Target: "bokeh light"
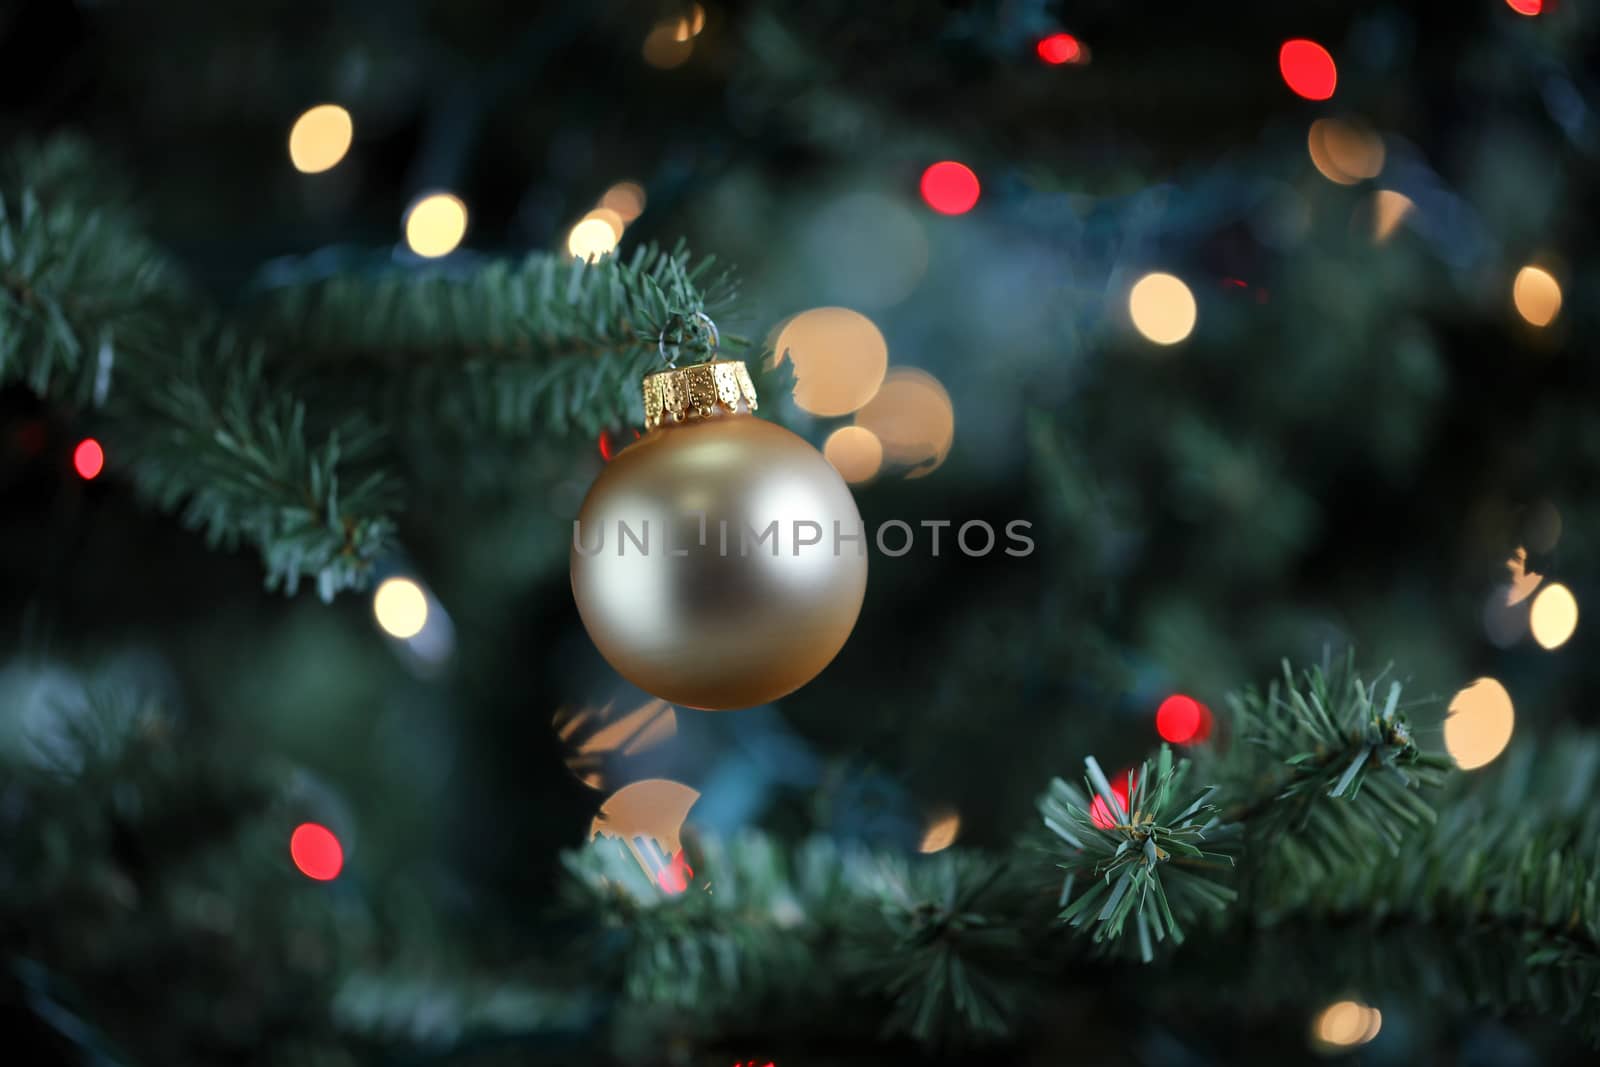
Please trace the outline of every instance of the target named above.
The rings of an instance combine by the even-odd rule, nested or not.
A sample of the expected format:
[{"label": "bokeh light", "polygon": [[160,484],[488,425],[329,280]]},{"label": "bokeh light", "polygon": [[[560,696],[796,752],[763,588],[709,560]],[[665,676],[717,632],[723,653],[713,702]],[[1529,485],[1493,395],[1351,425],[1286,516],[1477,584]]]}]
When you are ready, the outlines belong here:
[{"label": "bokeh light", "polygon": [[94,480],[104,469],[104,450],[95,438],[85,438],[75,447],[72,459],[74,470],[83,480]]},{"label": "bokeh light", "polygon": [[1509,694],[1497,680],[1483,676],[1461,690],[1452,698],[1443,726],[1444,742],[1447,751],[1462,770],[1473,770],[1487,765],[1500,755],[1509,743],[1514,729],[1514,708]]},{"label": "bokeh light", "polygon": [[1308,135],[1308,150],[1313,163],[1321,174],[1329,180],[1339,184],[1352,185],[1381,173],[1385,160],[1385,151],[1381,136],[1363,124],[1350,120],[1323,118],[1312,122]]},{"label": "bokeh light", "polygon": [[980,183],[975,173],[964,164],[952,161],[942,161],[929,166],[922,175],[920,185],[921,194],[928,205],[937,212],[948,215],[964,214],[975,206],[980,196]]},{"label": "bokeh light", "polygon": [[848,483],[855,484],[866,482],[876,475],[881,468],[883,460],[883,446],[875,434],[865,427],[850,425],[837,428],[825,441],[823,451],[825,457]]},{"label": "bokeh light", "polygon": [[333,104],[324,104],[310,108],[297,119],[291,128],[288,147],[292,165],[302,173],[320,173],[333,168],[345,157],[353,141],[353,122],[348,110]]},{"label": "bokeh light", "polygon": [[1545,650],[1553,650],[1563,645],[1574,633],[1578,620],[1578,605],[1575,597],[1567,587],[1560,583],[1551,583],[1539,592],[1533,601],[1530,614],[1529,625],[1535,641]]},{"label": "bokeh light", "polygon": [[464,237],[467,226],[467,210],[465,204],[456,196],[446,193],[435,193],[422,198],[409,210],[405,224],[407,245],[418,255],[429,258],[441,257],[456,249]]},{"label": "bokeh light", "polygon": [[[1104,798],[1096,793],[1092,800],[1089,813],[1091,822],[1095,827],[1102,829],[1111,829],[1119,825],[1120,820]],[[1109,780],[1112,794],[1126,814],[1130,805],[1130,772],[1124,771]]]},{"label": "bokeh light", "polygon": [[676,781],[656,778],[632,783],[621,788],[605,801],[591,823],[590,839],[602,836],[618,839],[629,850],[651,881],[659,885],[662,871],[668,868],[683,851],[681,833],[689,812],[700,796],[697,791]]},{"label": "bokeh light", "polygon": [[855,424],[872,432],[881,444],[885,464],[904,470],[907,477],[914,478],[929,474],[943,463],[953,445],[954,413],[949,394],[936,378],[924,371],[911,368],[897,368],[886,375],[876,394],[856,415]]},{"label": "bokeh light", "polygon": [[1279,58],[1280,71],[1289,88],[1303,98],[1319,101],[1331,98],[1335,90],[1337,79],[1336,65],[1330,53],[1321,45],[1306,39],[1291,39],[1281,46]]},{"label": "bokeh light", "polygon": [[600,708],[561,708],[554,714],[552,726],[561,745],[565,765],[583,784],[594,789],[607,789],[612,772],[620,762],[655,749],[677,735],[677,720],[673,706],[659,699],[651,699],[635,707],[619,709],[612,703]]},{"label": "bokeh light", "polygon": [[1314,1042],[1330,1052],[1366,1044],[1373,1040],[1381,1030],[1382,1018],[1379,1010],[1356,1001],[1344,1000],[1330,1005],[1316,1016],[1312,1029]]},{"label": "bokeh light", "polygon": [[621,214],[609,208],[602,206],[598,206],[587,213],[583,218],[588,219],[597,219],[606,223],[612,230],[616,238],[620,240],[624,232],[626,223]]},{"label": "bokeh light", "polygon": [[375,618],[380,628],[392,637],[403,640],[414,637],[424,629],[428,619],[429,609],[427,596],[416,582],[406,578],[394,577],[383,581],[374,593],[372,605]]},{"label": "bokeh light", "polygon": [[640,184],[630,181],[623,181],[615,184],[608,189],[601,199],[599,206],[614,212],[626,223],[631,223],[643,213],[647,202],[646,192]]},{"label": "bokeh light", "polygon": [[1526,599],[1534,593],[1542,581],[1543,576],[1526,568],[1527,553],[1525,548],[1519,546],[1506,562],[1509,578],[1509,584],[1505,600],[1506,607],[1513,606]]},{"label": "bokeh light", "polygon": [[1389,240],[1399,227],[1413,211],[1415,206],[1410,198],[1399,192],[1392,190],[1383,189],[1377,191],[1372,197],[1372,220],[1374,240],[1380,243]]},{"label": "bokeh light", "polygon": [[676,68],[689,59],[694,46],[692,33],[679,37],[682,19],[669,19],[656,24],[645,38],[642,48],[642,56],[645,62],[652,67],[664,70]]},{"label": "bokeh light", "polygon": [[1213,724],[1213,719],[1209,708],[1187,695],[1173,694],[1161,702],[1156,713],[1156,726],[1158,734],[1167,742],[1182,745],[1199,743],[1209,739]]},{"label": "bokeh light", "polygon": [[1183,341],[1191,334],[1197,319],[1197,306],[1192,292],[1182,280],[1171,274],[1157,272],[1145,275],[1131,289],[1129,299],[1129,310],[1135,329],[1148,340],[1161,345],[1171,345]]},{"label": "bokeh light", "polygon": [[1544,327],[1554,320],[1559,312],[1562,302],[1562,293],[1560,285],[1551,273],[1540,267],[1529,265],[1523,267],[1516,276],[1513,287],[1513,300],[1518,313],[1533,326]]},{"label": "bokeh light", "polygon": [[1532,17],[1541,14],[1544,5],[1542,0],[1506,0],[1507,4],[1511,9],[1519,14]]},{"label": "bokeh light", "polygon": [[698,35],[703,31],[705,23],[705,9],[699,4],[695,2],[692,6],[689,14],[678,19],[675,25],[674,35],[677,40],[686,41]]},{"label": "bokeh light", "polygon": [[327,828],[319,824],[308,822],[295,827],[290,839],[290,854],[295,865],[306,877],[320,881],[329,881],[338,877],[343,865],[343,850],[336,836]]},{"label": "bokeh light", "polygon": [[1081,58],[1082,50],[1078,40],[1072,35],[1064,32],[1048,35],[1037,42],[1036,51],[1041,60],[1050,65],[1061,65],[1075,63]]},{"label": "bokeh light", "polygon": [[829,417],[851,414],[872,399],[884,381],[888,360],[887,343],[875,324],[865,315],[844,307],[821,307],[795,315],[781,331],[775,345],[775,362],[781,364],[786,358],[793,363],[795,382],[793,394],[797,406],[814,415]]},{"label": "bokeh light", "polygon": [[958,812],[946,812],[936,816],[929,822],[919,847],[919,852],[926,854],[936,853],[950,847],[958,838],[961,822]]},{"label": "bokeh light", "polygon": [[617,248],[619,233],[605,217],[596,217],[592,212],[573,226],[567,237],[567,247],[570,254],[576,258],[591,262],[610,254]]}]

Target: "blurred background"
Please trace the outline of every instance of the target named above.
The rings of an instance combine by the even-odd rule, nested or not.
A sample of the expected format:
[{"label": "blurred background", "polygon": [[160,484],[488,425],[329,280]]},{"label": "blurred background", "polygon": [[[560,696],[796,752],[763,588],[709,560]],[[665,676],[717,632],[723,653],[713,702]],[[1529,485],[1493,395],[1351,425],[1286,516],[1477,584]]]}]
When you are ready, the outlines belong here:
[{"label": "blurred background", "polygon": [[[777,705],[724,715],[669,708],[622,682],[591,647],[574,610],[565,564],[573,516],[599,469],[643,424],[594,435],[479,426],[453,411],[391,434],[408,489],[397,541],[367,594],[266,593],[254,553],[218,550],[139,498],[89,405],[50,402],[15,380],[0,390],[0,742],[13,766],[71,766],[109,695],[138,742],[129,765],[192,798],[160,810],[162,851],[117,827],[157,816],[135,788],[89,811],[0,785],[0,822],[40,830],[50,870],[0,856],[9,957],[0,1012],[29,1063],[688,1062],[861,1062],[816,1036],[763,1047],[631,1046],[604,1037],[605,998],[535,999],[518,984],[585,961],[558,906],[562,853],[587,841],[605,804],[613,827],[638,818],[659,852],[605,834],[667,892],[693,891],[693,837],[757,828],[905,852],[1004,848],[1036,820],[1033,802],[1051,775],[1073,775],[1087,752],[1121,768],[1161,741],[1199,745],[1229,690],[1346,651],[1405,680],[1424,743],[1487,773],[1524,739],[1594,722],[1600,658],[1580,613],[1595,594],[1600,369],[1581,341],[1595,326],[1598,16],[1580,2],[1145,4],[1028,0],[850,3],[608,3],[16,0],[0,6],[0,131],[14,146],[69,132],[93,144],[150,234],[225,313],[284,287],[346,274],[461,270],[534,251],[593,258],[679,240],[737,270],[739,295],[717,326],[766,368],[762,411],[822,449],[852,484],[865,520],[1032,522],[1032,556],[877,555],[854,637],[818,680]],[[1309,1053],[1308,1025],[1342,990],[1295,983],[1291,1003],[1254,1006],[1241,976],[1149,1011],[1139,977],[1086,977],[1059,1009],[1086,1062],[1277,1062]],[[1528,1062],[1572,1051],[1557,1030],[1401,1004],[1328,1031],[1372,1061]],[[256,801],[261,775],[289,781],[251,824],[237,864],[188,882],[214,814]],[[1048,1040],[1017,1048],[1016,1063],[1053,1063]]]}]

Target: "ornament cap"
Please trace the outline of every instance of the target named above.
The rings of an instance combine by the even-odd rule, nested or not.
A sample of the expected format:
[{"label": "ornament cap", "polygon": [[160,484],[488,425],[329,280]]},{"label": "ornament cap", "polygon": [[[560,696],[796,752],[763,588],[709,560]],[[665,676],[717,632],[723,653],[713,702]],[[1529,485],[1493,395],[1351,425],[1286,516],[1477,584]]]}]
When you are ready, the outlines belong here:
[{"label": "ornament cap", "polygon": [[654,372],[644,378],[642,388],[646,430],[652,430],[671,422],[682,422],[725,414],[755,411],[758,407],[756,392],[745,364],[736,360],[714,360],[707,362]]}]

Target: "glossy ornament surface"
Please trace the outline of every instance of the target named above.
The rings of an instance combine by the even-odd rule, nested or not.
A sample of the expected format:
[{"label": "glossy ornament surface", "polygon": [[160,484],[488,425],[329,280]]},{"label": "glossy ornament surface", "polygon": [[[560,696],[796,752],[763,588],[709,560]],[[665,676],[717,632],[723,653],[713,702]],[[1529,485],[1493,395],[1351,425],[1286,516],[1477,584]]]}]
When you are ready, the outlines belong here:
[{"label": "glossy ornament surface", "polygon": [[808,683],[830,663],[849,638],[863,602],[867,573],[866,538],[852,494],[832,465],[804,439],[748,412],[755,393],[741,363],[717,362],[652,375],[646,382],[647,434],[611,459],[590,488],[574,529],[570,571],[574,596],[587,631],[606,660],[629,682],[670,703],[708,710],[736,710],[776,700]]}]

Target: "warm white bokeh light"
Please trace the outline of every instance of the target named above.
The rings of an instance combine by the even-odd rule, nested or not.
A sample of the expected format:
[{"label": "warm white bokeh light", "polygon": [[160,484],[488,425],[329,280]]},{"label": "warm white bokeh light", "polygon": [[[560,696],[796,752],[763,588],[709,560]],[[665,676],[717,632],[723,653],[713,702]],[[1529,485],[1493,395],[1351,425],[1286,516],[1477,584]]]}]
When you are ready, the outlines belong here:
[{"label": "warm white bokeh light", "polygon": [[429,612],[427,596],[416,582],[406,578],[388,578],[379,585],[374,595],[372,605],[375,618],[380,628],[392,637],[403,640],[414,637],[426,627]]},{"label": "warm white bokeh light", "polygon": [[1483,676],[1458,692],[1452,700],[1443,726],[1444,744],[1449,754],[1462,770],[1473,770],[1487,765],[1499,756],[1509,743],[1514,729],[1515,716],[1512,701],[1506,689],[1495,679]]},{"label": "warm white bokeh light", "polygon": [[642,48],[642,57],[647,64],[658,69],[671,69],[681,65],[689,58],[693,49],[693,35],[678,36],[683,24],[681,19],[669,19],[655,25],[645,39]]},{"label": "warm white bokeh light", "polygon": [[868,481],[878,473],[883,461],[883,446],[875,434],[864,427],[851,425],[838,428],[826,439],[823,450],[825,457],[848,483],[857,484]]},{"label": "warm white bokeh light", "polygon": [[605,218],[595,217],[592,213],[574,225],[567,238],[567,249],[572,256],[591,262],[612,253],[616,249],[619,234]]},{"label": "warm white bokeh light", "polygon": [[1381,138],[1373,131],[1358,122],[1326,118],[1313,121],[1308,136],[1308,150],[1313,163],[1321,174],[1329,180],[1339,184],[1352,185],[1362,180],[1376,177],[1383,170],[1385,151]]},{"label": "warm white bokeh light", "polygon": [[948,812],[937,816],[930,820],[919,848],[920,853],[931,854],[944,850],[954,843],[959,833],[961,821],[958,813]]},{"label": "warm white bokeh light", "polygon": [[1316,1041],[1331,1050],[1363,1045],[1374,1039],[1381,1030],[1381,1013],[1376,1009],[1356,1001],[1344,1000],[1330,1005],[1317,1015],[1313,1025],[1313,1035]]},{"label": "warm white bokeh light", "polygon": [[1152,342],[1164,345],[1176,344],[1189,336],[1197,321],[1197,307],[1193,294],[1185,283],[1174,275],[1158,272],[1145,275],[1131,290],[1129,298],[1130,315],[1138,332]]},{"label": "warm white bokeh light", "polygon": [[407,216],[405,226],[407,244],[415,254],[429,258],[437,258],[448,254],[457,248],[465,235],[467,224],[467,210],[465,204],[456,196],[446,193],[436,193],[424,197],[413,206]]},{"label": "warm white bokeh light", "polygon": [[887,342],[869,317],[844,307],[820,307],[793,316],[780,333],[775,346],[775,360],[779,365],[786,359],[793,362],[795,381],[793,396],[797,406],[814,415],[832,417],[852,413],[872,399],[884,379],[888,362]]},{"label": "warm white bokeh light", "polygon": [[601,199],[600,206],[614,212],[626,223],[630,223],[639,217],[645,209],[647,198],[644,188],[636,182],[624,181],[611,186]]},{"label": "warm white bokeh light", "polygon": [[1572,636],[1578,621],[1578,604],[1573,594],[1564,584],[1552,583],[1536,594],[1532,604],[1529,625],[1535,640],[1543,649],[1552,650],[1560,647]]},{"label": "warm white bokeh light", "polygon": [[939,381],[927,372],[911,368],[899,368],[886,375],[875,396],[856,415],[856,425],[872,432],[881,444],[885,463],[906,470],[906,477],[915,478],[930,473],[943,463],[953,444],[954,426],[953,406],[948,393]]},{"label": "warm white bokeh light", "polygon": [[599,206],[593,209],[585,215],[585,219],[598,219],[606,223],[612,230],[615,236],[619,241],[623,234],[626,224],[625,220],[619,212],[603,206]]},{"label": "warm white bokeh light", "polygon": [[1380,243],[1387,241],[1412,212],[1415,206],[1410,198],[1396,191],[1384,189],[1376,192],[1373,197],[1373,238]]},{"label": "warm white bokeh light", "polygon": [[295,121],[289,136],[289,153],[293,166],[302,173],[319,173],[329,170],[339,163],[347,153],[353,141],[353,122],[348,110],[333,104],[325,104],[310,108]]},{"label": "warm white bokeh light", "polygon": [[1560,285],[1551,273],[1539,267],[1530,265],[1522,268],[1515,278],[1513,289],[1513,300],[1518,313],[1530,324],[1539,327],[1546,326],[1556,318],[1562,303],[1562,293]]}]

